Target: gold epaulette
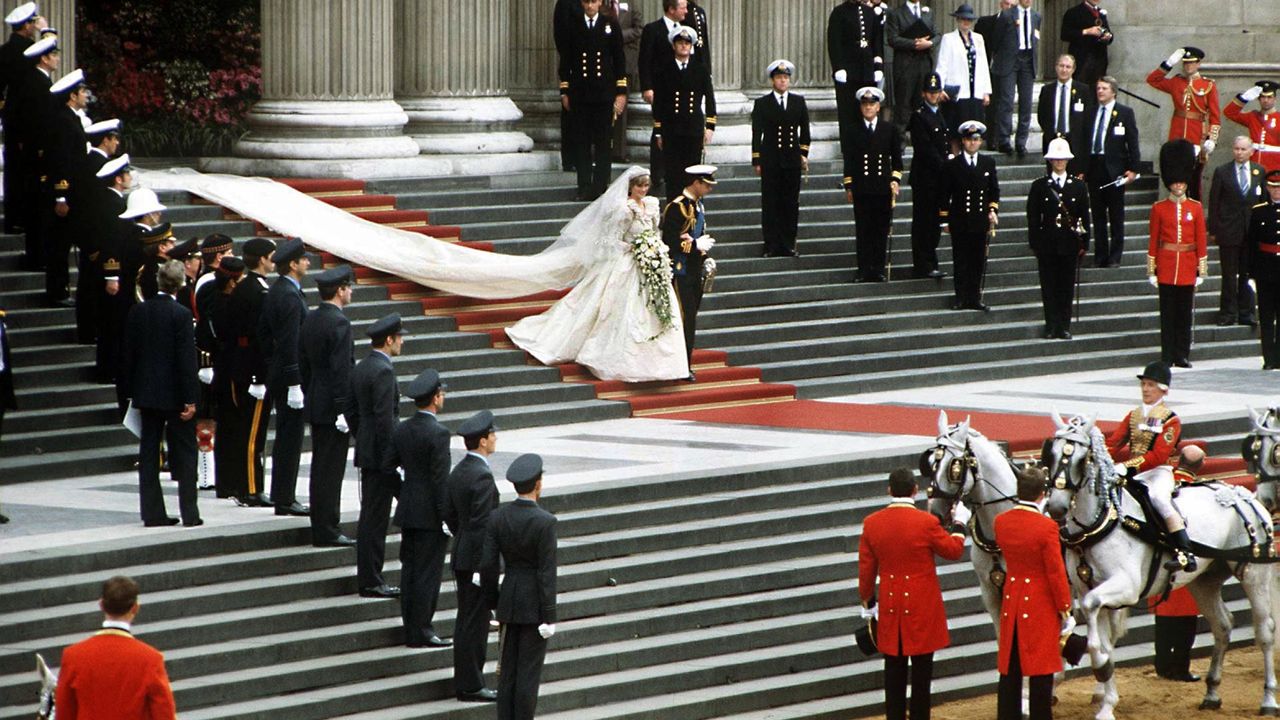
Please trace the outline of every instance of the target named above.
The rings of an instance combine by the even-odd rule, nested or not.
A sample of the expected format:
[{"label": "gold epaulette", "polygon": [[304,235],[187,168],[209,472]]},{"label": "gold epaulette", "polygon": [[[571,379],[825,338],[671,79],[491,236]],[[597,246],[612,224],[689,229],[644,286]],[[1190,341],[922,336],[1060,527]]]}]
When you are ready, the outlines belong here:
[{"label": "gold epaulette", "polygon": [[54,184],[54,190],[64,191],[69,189],[69,181],[65,180],[61,180]]}]

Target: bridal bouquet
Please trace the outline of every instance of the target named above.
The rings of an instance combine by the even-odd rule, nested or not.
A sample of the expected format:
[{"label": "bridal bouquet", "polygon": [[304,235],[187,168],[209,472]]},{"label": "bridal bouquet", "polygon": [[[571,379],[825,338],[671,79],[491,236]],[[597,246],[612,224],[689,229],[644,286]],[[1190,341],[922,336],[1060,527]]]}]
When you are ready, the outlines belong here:
[{"label": "bridal bouquet", "polygon": [[673,326],[673,314],[669,292],[672,282],[672,271],[664,252],[665,247],[658,233],[651,228],[637,235],[632,242],[631,251],[639,271],[641,291],[648,305],[658,320],[660,327],[658,332],[650,340],[654,339]]}]

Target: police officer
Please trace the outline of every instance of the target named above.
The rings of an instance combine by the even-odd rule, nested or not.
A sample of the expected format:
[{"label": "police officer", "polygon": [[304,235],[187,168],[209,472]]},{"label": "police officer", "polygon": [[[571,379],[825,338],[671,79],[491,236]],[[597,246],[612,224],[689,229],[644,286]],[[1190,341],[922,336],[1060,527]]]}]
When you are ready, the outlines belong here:
[{"label": "police officer", "polygon": [[536,504],[542,491],[543,462],[540,456],[531,453],[518,456],[505,473],[507,480],[513,484],[518,498],[496,510],[488,525],[484,540],[482,565],[486,571],[497,574],[500,560],[505,571],[495,616],[502,625],[500,642],[501,652],[497,715],[500,720],[531,720],[534,716],[547,642],[556,632],[556,518]]},{"label": "police officer", "polygon": [[963,151],[944,164],[939,191],[939,217],[952,239],[955,282],[955,298],[952,310],[974,309],[986,312],[990,309],[982,300],[982,289],[989,238],[998,224],[999,188],[995,163],[990,157],[979,154],[987,127],[978,121],[967,121],[958,128]]},{"label": "police officer", "polygon": [[687,356],[690,368],[689,380],[693,382],[692,357],[696,339],[696,323],[703,293],[703,274],[707,255],[714,242],[707,234],[706,219],[702,199],[711,192],[717,182],[714,176],[717,167],[708,165],[696,165],[685,168],[688,184],[677,198],[668,203],[664,209],[660,227],[662,238],[669,248],[674,282],[677,293],[684,330]]},{"label": "police officer", "polygon": [[846,157],[849,153],[847,146],[860,119],[860,103],[855,92],[862,88],[883,83],[883,33],[879,33],[880,22],[873,10],[858,0],[846,0],[834,8],[829,16],[827,28],[827,45],[835,87],[842,154]]},{"label": "police officer", "polygon": [[[1205,56],[1204,50],[1193,47],[1177,49],[1156,69],[1147,76],[1147,83],[1152,87],[1167,93],[1172,97],[1174,109],[1170,124],[1168,140],[1184,139],[1196,147],[1196,168],[1188,180],[1188,197],[1199,202],[1201,198],[1201,174],[1210,154],[1214,151],[1221,128],[1220,108],[1216,83],[1200,74],[1199,67]],[[1181,61],[1181,73],[1171,78],[1165,77],[1175,63]]]},{"label": "police officer", "polygon": [[432,621],[437,605],[449,532],[444,522],[448,499],[447,492],[450,458],[450,432],[436,417],[444,407],[446,387],[436,370],[428,368],[420,373],[407,387],[405,395],[413,400],[417,410],[412,418],[398,423],[388,443],[385,471],[392,474],[403,468],[404,474],[394,522],[402,529],[400,550],[401,568],[401,606],[406,645],[410,647],[442,647],[450,645],[436,634]]},{"label": "police officer", "polygon": [[1266,174],[1266,188],[1268,200],[1253,207],[1250,214],[1246,246],[1251,256],[1248,263],[1250,274],[1256,287],[1258,299],[1258,317],[1261,330],[1261,348],[1264,362],[1263,370],[1280,370],[1280,340],[1277,336],[1277,330],[1280,326],[1280,250],[1280,170],[1272,170]]},{"label": "police officer", "polygon": [[310,485],[312,543],[317,546],[351,547],[356,545],[356,541],[344,535],[340,529],[341,490],[346,468],[349,443],[349,425],[345,415],[350,411],[351,371],[354,364],[354,343],[351,324],[342,311],[352,300],[353,273],[349,266],[341,265],[314,275],[321,301],[314,311],[308,313],[301,326],[299,357],[307,420],[310,424],[313,448]]},{"label": "police officer", "polygon": [[599,196],[608,185],[611,165],[610,142],[613,123],[625,108],[627,99],[626,61],[621,30],[615,19],[600,14],[601,0],[581,0],[582,15],[568,24],[565,52],[560,53],[559,84],[562,107],[568,112],[574,152],[573,163],[577,171],[577,200],[592,200]]},{"label": "police officer", "polygon": [[898,195],[903,166],[901,135],[892,123],[880,121],[878,117],[884,94],[878,87],[869,86],[859,89],[856,96],[860,103],[861,121],[851,129],[845,145],[843,185],[847,201],[853,204],[855,217],[857,268],[855,282],[883,282],[887,280],[887,244],[892,222],[892,210]]},{"label": "police officer", "polygon": [[[497,692],[485,687],[483,674],[490,614],[493,609],[499,572],[497,565],[487,566],[482,562],[487,529],[498,506],[498,492],[489,459],[496,449],[497,435],[493,414],[486,410],[474,414],[458,429],[468,452],[449,474],[447,482],[448,500],[445,506],[445,521],[455,538],[451,564],[457,587],[457,617],[454,636],[454,684],[457,700],[469,702],[489,702],[497,699]],[[502,666],[514,671],[514,666]]]},{"label": "police officer", "polygon": [[933,653],[950,644],[945,612],[934,563],[935,555],[954,561],[962,556],[964,548],[963,526],[957,523],[948,531],[943,529],[938,518],[913,506],[918,485],[910,468],[898,468],[891,473],[888,480],[889,506],[866,517],[859,545],[859,594],[866,614],[878,618],[876,644],[885,659],[885,716],[890,720],[904,720],[907,716],[907,694],[908,674],[911,680],[911,718],[927,718],[930,714]]},{"label": "police officer", "polygon": [[705,63],[692,61],[693,50],[699,36],[691,27],[680,26],[669,34],[668,39],[674,51],[674,60],[658,67],[654,74],[653,123],[658,145],[663,154],[665,167],[665,187],[668,201],[674,199],[685,185],[684,169],[701,162],[705,145],[711,142],[716,126],[716,101],[710,73]]},{"label": "police officer", "polygon": [[802,173],[807,171],[810,145],[810,122],[805,98],[788,90],[796,67],[784,58],[771,62],[766,71],[772,85],[772,91],[755,100],[752,112],[752,162],[755,172],[761,179],[762,231],[764,242],[763,257],[796,256],[795,246],[797,231]]},{"label": "police officer", "polygon": [[219,445],[227,445],[232,462],[223,464],[229,473],[227,493],[245,507],[272,507],[265,494],[264,455],[266,434],[271,412],[271,403],[267,391],[268,357],[260,344],[257,329],[261,318],[263,305],[270,287],[265,276],[273,267],[270,258],[277,248],[273,241],[263,238],[252,238],[243,245],[242,254],[246,272],[227,300],[228,332],[222,336],[222,348],[227,354],[229,393],[234,400],[235,412],[234,432],[225,426],[219,438]]},{"label": "police officer", "polygon": [[1074,292],[1079,262],[1087,250],[1091,224],[1087,189],[1084,182],[1068,174],[1067,167],[1073,156],[1068,139],[1057,138],[1050,142],[1045,158],[1051,169],[1050,175],[1034,180],[1029,191],[1027,209],[1029,243],[1037,260],[1045,321],[1044,338],[1070,339],[1071,303]]},{"label": "police officer", "polygon": [[269,363],[267,385],[272,396],[276,418],[272,458],[271,499],[277,515],[307,516],[310,510],[296,501],[296,483],[304,431],[304,410],[305,403],[299,357],[299,333],[308,311],[301,287],[311,262],[300,239],[294,238],[285,241],[277,247],[271,259],[279,276],[273,284],[263,303],[258,329],[259,343]]},{"label": "police officer", "polygon": [[[1269,171],[1280,169],[1280,114],[1275,111],[1277,89],[1280,89],[1280,84],[1270,80],[1262,80],[1238,95],[1223,109],[1227,118],[1247,128],[1254,145],[1253,161]],[[1243,108],[1256,98],[1260,109],[1253,111],[1245,112]]]},{"label": "police officer", "polygon": [[1206,227],[1203,206],[1196,200],[1188,197],[1188,189],[1199,171],[1191,143],[1180,139],[1167,142],[1161,149],[1160,160],[1161,179],[1170,192],[1170,196],[1153,204],[1150,215],[1151,234],[1147,259],[1147,271],[1150,283],[1159,289],[1162,361],[1178,367],[1191,368],[1190,359],[1193,302],[1195,291],[1207,275]]},{"label": "police officer", "polygon": [[912,189],[912,223],[911,228],[913,269],[916,277],[942,278],[945,274],[940,270],[936,251],[940,238],[938,193],[943,166],[952,156],[950,145],[951,130],[940,107],[943,88],[940,76],[935,72],[927,76],[922,92],[923,103],[912,112],[907,124],[913,148],[912,163],[908,181]]}]

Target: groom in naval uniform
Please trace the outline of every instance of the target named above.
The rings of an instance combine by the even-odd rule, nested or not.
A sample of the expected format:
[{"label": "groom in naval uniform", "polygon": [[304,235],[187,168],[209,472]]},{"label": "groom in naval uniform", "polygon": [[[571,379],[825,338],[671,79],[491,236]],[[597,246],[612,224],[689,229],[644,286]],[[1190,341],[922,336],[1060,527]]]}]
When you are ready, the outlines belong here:
[{"label": "groom in naval uniform", "polygon": [[696,335],[696,319],[703,293],[704,260],[715,241],[706,235],[705,213],[702,200],[714,188],[716,167],[709,165],[693,165],[685,169],[688,182],[682,193],[666,205],[661,222],[662,238],[669,248],[675,288],[677,293],[684,329],[686,351],[690,369],[688,380],[694,381],[692,358]]}]

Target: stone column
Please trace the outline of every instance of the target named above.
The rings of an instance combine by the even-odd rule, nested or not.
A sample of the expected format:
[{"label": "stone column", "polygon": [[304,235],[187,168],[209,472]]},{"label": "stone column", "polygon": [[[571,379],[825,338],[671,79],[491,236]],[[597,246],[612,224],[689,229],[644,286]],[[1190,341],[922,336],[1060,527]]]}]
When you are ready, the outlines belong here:
[{"label": "stone column", "polygon": [[74,0],[43,0],[39,5],[39,10],[47,19],[50,27],[58,30],[58,37],[61,54],[60,73],[64,74],[76,68],[76,23],[75,4]]},{"label": "stone column", "polygon": [[407,133],[425,154],[505,153],[531,151],[533,139],[513,127],[524,115],[507,94],[511,51],[511,11],[503,0],[473,0],[467,4],[444,0],[395,0],[395,99],[408,115]]},{"label": "stone column", "polygon": [[248,113],[249,133],[235,144],[234,154],[240,157],[290,160],[411,158],[419,153],[417,143],[401,133],[408,119],[402,108],[393,101],[393,44],[389,30],[394,27],[394,0],[261,0],[262,34],[263,99]]},{"label": "stone column", "polygon": [[552,16],[553,2],[537,2],[519,1],[504,3],[509,13],[509,32],[506,37],[510,47],[508,60],[510,96],[526,117],[520,128],[542,146],[558,145],[560,140],[560,106],[558,84],[558,60],[552,34]]}]

